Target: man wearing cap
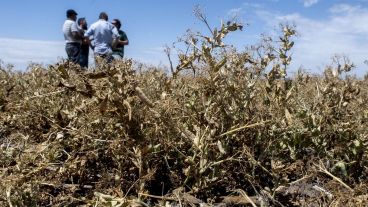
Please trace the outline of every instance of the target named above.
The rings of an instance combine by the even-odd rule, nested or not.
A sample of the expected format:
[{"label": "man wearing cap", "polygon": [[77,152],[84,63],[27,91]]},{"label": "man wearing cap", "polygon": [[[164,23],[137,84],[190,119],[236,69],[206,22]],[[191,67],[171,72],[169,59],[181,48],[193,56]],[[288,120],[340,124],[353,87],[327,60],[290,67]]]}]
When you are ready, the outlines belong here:
[{"label": "man wearing cap", "polygon": [[105,12],[101,12],[99,16],[99,20],[91,25],[90,27],[84,35],[86,37],[88,37],[93,36],[94,46],[94,52],[95,56],[100,57],[101,57],[107,60],[107,62],[111,62],[113,60],[112,55],[112,45],[119,36],[119,34],[117,28],[111,24],[108,20],[108,16]]},{"label": "man wearing cap", "polygon": [[77,17],[78,14],[74,10],[70,9],[66,11],[66,15],[67,19],[65,21],[62,29],[66,43],[65,49],[68,56],[68,59],[75,63],[80,63],[80,55],[82,39],[83,36],[78,28],[76,21]]}]

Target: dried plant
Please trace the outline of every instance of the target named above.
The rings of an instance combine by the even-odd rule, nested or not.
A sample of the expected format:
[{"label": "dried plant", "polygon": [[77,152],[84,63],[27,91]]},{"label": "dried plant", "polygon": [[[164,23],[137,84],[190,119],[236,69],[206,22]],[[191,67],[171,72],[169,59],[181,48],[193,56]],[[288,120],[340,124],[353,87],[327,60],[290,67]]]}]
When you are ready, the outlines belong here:
[{"label": "dried plant", "polygon": [[[0,64],[0,200],[0,206],[145,206],[196,205],[209,206],[215,203],[270,206],[309,205],[367,205],[367,156],[368,86],[366,81],[344,75],[354,67],[347,58],[337,58],[327,67],[323,77],[300,72],[293,77],[288,77],[295,28],[284,24],[278,40],[270,38],[246,51],[239,51],[223,42],[226,36],[243,28],[240,24],[233,22],[222,23],[218,28],[212,27],[200,10],[196,10],[196,15],[208,27],[210,36],[191,32],[181,41],[184,51],[178,51],[179,64],[171,67],[171,75],[158,68],[142,69],[142,65],[136,64],[131,60],[119,61],[109,64],[101,62],[94,70],[86,71],[71,63],[64,61],[46,68],[36,64],[30,66],[26,72],[16,72]],[[171,49],[166,49],[169,58]]]}]

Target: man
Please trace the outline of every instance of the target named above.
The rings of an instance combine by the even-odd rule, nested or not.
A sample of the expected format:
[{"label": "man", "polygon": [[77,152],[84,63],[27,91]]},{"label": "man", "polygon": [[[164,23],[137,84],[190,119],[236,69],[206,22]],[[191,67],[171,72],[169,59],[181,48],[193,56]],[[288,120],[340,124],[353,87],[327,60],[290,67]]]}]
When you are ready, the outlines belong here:
[{"label": "man", "polygon": [[121,27],[121,23],[119,19],[114,19],[111,23],[116,27],[119,33],[119,37],[116,41],[116,45],[113,49],[113,57],[115,60],[119,60],[123,59],[124,55],[124,46],[129,44],[129,41],[125,32],[120,29]]},{"label": "man", "polygon": [[[89,43],[88,38],[84,38],[81,45],[80,59],[80,63],[81,67],[88,68],[88,64],[89,50]],[[85,18],[79,18],[78,21],[78,25],[79,29],[83,35],[87,30],[87,23]]]},{"label": "man", "polygon": [[78,15],[74,10],[70,9],[66,11],[66,16],[67,18],[63,25],[63,28],[62,28],[64,36],[66,43],[65,49],[69,60],[75,63],[79,63],[79,59],[81,47],[81,42],[82,36],[80,33],[80,31],[77,26],[76,20]]},{"label": "man", "polygon": [[99,16],[99,20],[93,24],[91,26],[84,35],[84,36],[88,38],[88,37],[93,36],[94,48],[95,57],[101,57],[106,59],[108,63],[112,61],[113,60],[112,55],[112,45],[113,41],[119,37],[119,35],[118,31],[112,24],[108,22],[108,16],[105,12],[101,12]]}]

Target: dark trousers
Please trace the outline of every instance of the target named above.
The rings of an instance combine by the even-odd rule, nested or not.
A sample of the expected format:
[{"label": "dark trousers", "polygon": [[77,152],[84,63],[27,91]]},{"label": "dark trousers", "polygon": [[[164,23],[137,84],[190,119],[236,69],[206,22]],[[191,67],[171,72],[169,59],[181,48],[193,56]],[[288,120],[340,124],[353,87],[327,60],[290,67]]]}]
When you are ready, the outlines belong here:
[{"label": "dark trousers", "polygon": [[81,48],[81,44],[79,43],[74,42],[72,43],[66,43],[65,49],[68,56],[68,59],[74,63],[76,63],[80,64],[80,58]]},{"label": "dark trousers", "polygon": [[81,47],[80,59],[80,63],[81,67],[85,67],[88,68],[88,64],[89,52],[89,45],[86,45],[82,44]]}]

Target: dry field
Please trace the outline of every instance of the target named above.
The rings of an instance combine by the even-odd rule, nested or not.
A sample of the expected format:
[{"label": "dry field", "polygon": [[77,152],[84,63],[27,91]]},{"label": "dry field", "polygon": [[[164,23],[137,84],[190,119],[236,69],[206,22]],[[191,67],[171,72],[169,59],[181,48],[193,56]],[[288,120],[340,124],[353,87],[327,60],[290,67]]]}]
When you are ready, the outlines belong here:
[{"label": "dry field", "polygon": [[238,52],[232,47],[225,45],[222,40],[228,33],[241,29],[237,23],[228,23],[210,31],[212,35],[189,34],[183,42],[186,50],[179,52],[180,65],[171,68],[172,76],[156,68],[146,68],[129,60],[109,65],[102,63],[97,67],[88,71],[81,71],[79,67],[67,62],[61,62],[46,68],[35,64],[25,72],[14,72],[1,65],[0,81],[0,206],[241,206],[368,206],[368,200],[368,129],[368,81],[346,76],[353,66],[347,59],[338,59],[319,76],[300,72],[289,78],[285,78],[291,60],[289,53],[293,45],[294,28],[285,26],[278,40],[267,39],[263,43],[244,52]]}]

